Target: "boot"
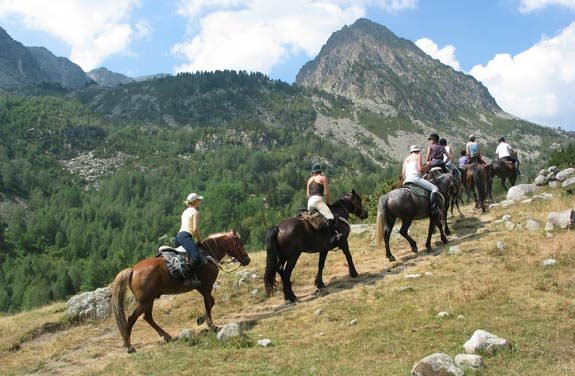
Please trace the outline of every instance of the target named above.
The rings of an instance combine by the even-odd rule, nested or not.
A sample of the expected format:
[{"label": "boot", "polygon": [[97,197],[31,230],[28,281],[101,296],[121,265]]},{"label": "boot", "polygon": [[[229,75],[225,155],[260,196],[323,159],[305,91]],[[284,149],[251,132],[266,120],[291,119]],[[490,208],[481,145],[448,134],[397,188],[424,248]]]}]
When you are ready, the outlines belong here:
[{"label": "boot", "polygon": [[430,215],[433,217],[439,215],[440,213],[438,197],[438,192],[431,192],[430,198],[431,210]]},{"label": "boot", "polygon": [[201,286],[201,282],[198,280],[196,271],[199,267],[201,263],[201,259],[199,258],[192,258],[190,262],[189,263],[191,270],[191,272],[187,274],[187,276],[182,285],[183,288],[198,288]]},{"label": "boot", "polygon": [[331,236],[329,240],[330,243],[332,247],[336,247],[337,243],[341,236],[342,235],[338,233],[336,229],[335,219],[331,220],[328,220],[328,226]]}]

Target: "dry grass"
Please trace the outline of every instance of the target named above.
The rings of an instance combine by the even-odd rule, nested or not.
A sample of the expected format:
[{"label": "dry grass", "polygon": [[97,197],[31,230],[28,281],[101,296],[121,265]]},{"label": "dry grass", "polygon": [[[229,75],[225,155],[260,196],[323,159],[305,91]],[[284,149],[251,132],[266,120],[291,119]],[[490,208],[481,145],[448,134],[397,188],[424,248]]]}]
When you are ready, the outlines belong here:
[{"label": "dry grass", "polygon": [[[346,375],[350,374],[383,375],[407,375],[414,363],[430,353],[443,352],[453,355],[463,352],[462,345],[476,329],[484,329],[509,339],[513,344],[512,350],[487,358],[484,375],[560,375],[575,374],[575,275],[575,232],[556,231],[553,239],[547,239],[543,231],[530,232],[524,229],[507,232],[503,224],[492,225],[490,221],[508,213],[516,224],[523,224],[530,218],[544,223],[548,212],[573,207],[573,197],[565,196],[553,200],[495,210],[488,214],[451,220],[454,235],[449,245],[459,245],[464,253],[451,257],[438,243],[436,255],[422,255],[412,259],[405,240],[395,239],[392,243],[392,250],[400,262],[391,264],[384,259],[384,251],[369,247],[370,239],[358,237],[352,240],[352,251],[360,277],[356,280],[349,279],[343,255],[336,251],[328,257],[325,276],[329,294],[319,297],[311,285],[315,276],[317,255],[303,255],[293,274],[294,289],[303,302],[290,306],[284,305],[280,296],[264,300],[261,281],[265,259],[264,252],[254,254],[248,270],[258,273],[258,279],[251,284],[235,287],[236,275],[220,275],[221,288],[215,292],[216,302],[214,317],[217,325],[239,320],[246,323],[245,337],[223,343],[216,340],[213,333],[201,332],[194,324],[196,317],[202,314],[203,305],[196,293],[159,299],[155,308],[155,319],[171,333],[176,334],[183,328],[193,328],[198,332],[191,340],[166,343],[142,320],[136,324],[132,338],[138,353],[131,355],[125,353],[118,333],[112,320],[84,324],[31,339],[26,334],[48,322],[59,322],[63,314],[63,305],[59,304],[14,316],[0,318],[0,336],[3,347],[0,353],[0,374],[35,373],[39,374],[150,375],[177,374]],[[422,249],[427,225],[422,222],[415,225],[412,232]],[[255,345],[258,338],[271,338],[274,344],[265,349]],[[555,267],[543,268],[540,261],[553,257],[559,261]],[[406,273],[433,273],[414,280],[405,280]],[[506,244],[505,252],[497,251],[495,244],[499,239]],[[449,318],[437,318],[439,311],[450,311]],[[7,351],[10,346],[21,342],[19,351]],[[412,286],[412,291],[400,291],[401,286]],[[313,314],[318,309],[323,309],[319,317]],[[358,325],[349,324],[352,319],[358,319]],[[253,296],[254,287],[261,291]]]}]

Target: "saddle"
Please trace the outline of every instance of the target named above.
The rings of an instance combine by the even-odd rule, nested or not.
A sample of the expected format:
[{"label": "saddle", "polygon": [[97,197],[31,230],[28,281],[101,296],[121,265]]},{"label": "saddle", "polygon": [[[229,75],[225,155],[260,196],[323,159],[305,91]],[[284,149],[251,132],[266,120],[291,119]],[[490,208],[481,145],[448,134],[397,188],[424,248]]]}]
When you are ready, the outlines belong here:
[{"label": "saddle", "polygon": [[500,159],[500,161],[504,162],[506,166],[509,170],[515,170],[515,163],[506,159]]},{"label": "saddle", "polygon": [[402,186],[405,188],[409,189],[413,195],[421,197],[426,197],[427,199],[430,195],[430,191],[423,188],[413,183],[407,182]]},{"label": "saddle", "polygon": [[328,227],[327,220],[317,211],[313,210],[310,212],[305,209],[300,209],[299,213],[299,217],[308,222],[315,231],[320,230],[324,228]]},{"label": "saddle", "polygon": [[[187,253],[183,246],[175,248],[167,246],[161,246],[159,249],[159,253],[156,257],[163,257],[171,277],[178,280],[184,280],[190,278],[197,279],[196,272],[197,268],[192,267],[189,262]],[[205,266],[208,262],[208,258],[202,249],[199,248],[200,254],[201,262],[198,268]]]}]

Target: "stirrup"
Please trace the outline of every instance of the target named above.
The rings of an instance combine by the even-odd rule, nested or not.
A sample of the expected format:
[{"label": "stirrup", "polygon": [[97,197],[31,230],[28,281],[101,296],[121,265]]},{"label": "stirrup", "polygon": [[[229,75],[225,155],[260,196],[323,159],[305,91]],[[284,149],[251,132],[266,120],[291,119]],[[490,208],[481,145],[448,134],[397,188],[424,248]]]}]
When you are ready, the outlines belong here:
[{"label": "stirrup", "polygon": [[187,278],[183,281],[182,286],[182,287],[187,288],[197,288],[201,287],[201,281],[200,281],[196,279]]}]

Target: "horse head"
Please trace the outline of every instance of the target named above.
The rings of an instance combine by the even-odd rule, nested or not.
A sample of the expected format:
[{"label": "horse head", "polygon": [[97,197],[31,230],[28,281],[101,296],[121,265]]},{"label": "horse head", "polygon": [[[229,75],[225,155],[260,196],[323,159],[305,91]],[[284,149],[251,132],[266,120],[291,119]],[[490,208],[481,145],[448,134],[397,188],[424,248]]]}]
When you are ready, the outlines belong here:
[{"label": "horse head", "polygon": [[244,247],[240,240],[240,236],[236,230],[232,230],[229,234],[229,236],[233,242],[233,246],[226,252],[232,259],[238,261],[243,267],[249,264],[251,260]]},{"label": "horse head", "polygon": [[363,207],[362,201],[360,195],[353,189],[352,192],[345,195],[344,199],[350,203],[351,203],[351,211],[348,207],[348,211],[356,216],[361,219],[365,219],[368,217],[368,213]]}]

